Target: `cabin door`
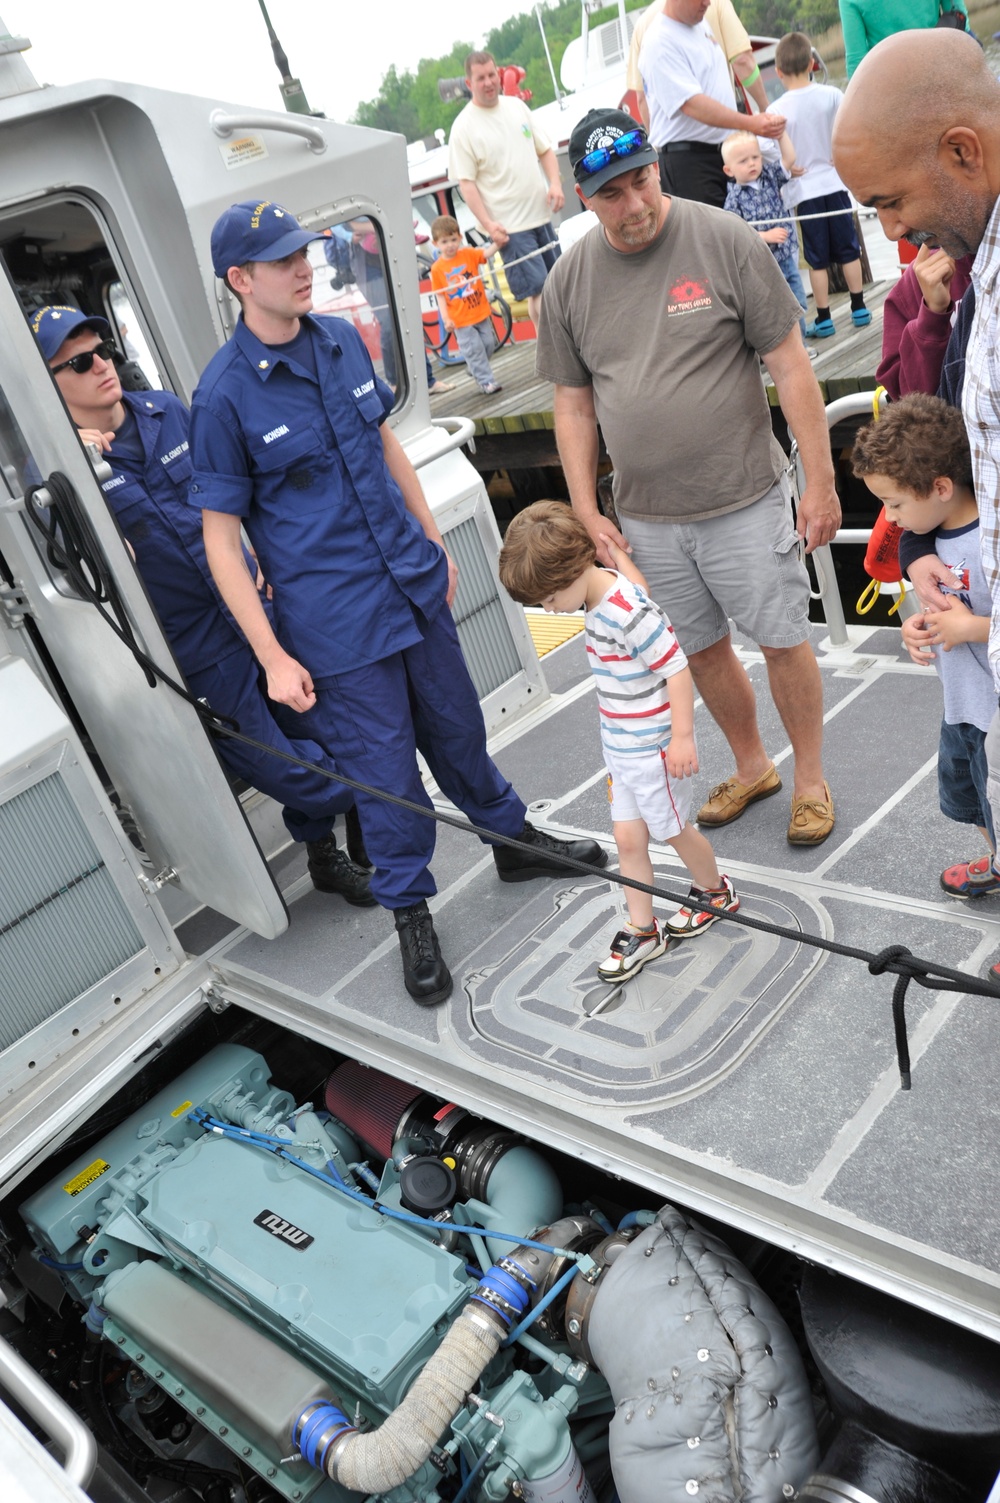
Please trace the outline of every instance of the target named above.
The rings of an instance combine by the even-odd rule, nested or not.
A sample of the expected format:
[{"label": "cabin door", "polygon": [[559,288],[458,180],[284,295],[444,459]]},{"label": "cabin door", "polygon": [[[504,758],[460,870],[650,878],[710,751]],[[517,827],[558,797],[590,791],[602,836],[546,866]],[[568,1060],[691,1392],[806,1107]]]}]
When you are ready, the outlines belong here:
[{"label": "cabin door", "polygon": [[0,274],[0,606],[0,652],[26,657],[83,733],[107,789],[133,820],[155,874],[173,882],[188,895],[266,937],[274,937],[288,926],[284,903],[196,710],[161,682],[151,687],[128,646],[47,555],[46,545],[26,514],[25,490],[60,473],[121,599],[120,621],[148,656],[174,680],[182,678],[119,530],[28,325],[6,267]]}]

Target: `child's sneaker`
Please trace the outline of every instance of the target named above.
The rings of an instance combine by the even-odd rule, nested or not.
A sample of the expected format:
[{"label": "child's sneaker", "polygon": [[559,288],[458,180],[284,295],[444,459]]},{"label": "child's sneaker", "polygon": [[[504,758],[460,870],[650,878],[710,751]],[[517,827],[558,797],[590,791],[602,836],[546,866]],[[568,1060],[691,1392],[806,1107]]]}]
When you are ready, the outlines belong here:
[{"label": "child's sneaker", "polygon": [[811,321],[806,326],[805,337],[809,339],[819,339],[833,336],[835,332],[835,325],[832,318]]},{"label": "child's sneaker", "polygon": [[866,307],[862,307],[857,309],[853,309],[851,316],[854,327],[863,327],[869,325],[873,319],[870,310]]},{"label": "child's sneaker", "polygon": [[498,383],[493,382],[481,386],[480,389],[483,394],[490,395],[496,394],[502,391],[502,385]]},{"label": "child's sneaker", "polygon": [[969,899],[1000,892],[1000,878],[994,870],[992,856],[986,855],[972,862],[959,864],[945,870],[940,877],[940,884],[945,891],[954,896],[965,899]]},{"label": "child's sneaker", "polygon": [[609,982],[622,981],[637,973],[649,962],[664,952],[667,946],[667,938],[662,934],[655,918],[652,930],[644,933],[637,933],[627,927],[618,932],[613,939],[609,956],[597,965],[598,974],[602,980]]},{"label": "child's sneaker", "polygon": [[714,913],[681,906],[676,913],[666,919],[664,927],[669,935],[678,938],[689,937],[700,933],[713,924],[726,912],[734,912],[739,909],[740,903],[730,879],[723,874],[723,885],[719,889],[703,891],[692,885],[688,896],[707,904],[718,911]]}]

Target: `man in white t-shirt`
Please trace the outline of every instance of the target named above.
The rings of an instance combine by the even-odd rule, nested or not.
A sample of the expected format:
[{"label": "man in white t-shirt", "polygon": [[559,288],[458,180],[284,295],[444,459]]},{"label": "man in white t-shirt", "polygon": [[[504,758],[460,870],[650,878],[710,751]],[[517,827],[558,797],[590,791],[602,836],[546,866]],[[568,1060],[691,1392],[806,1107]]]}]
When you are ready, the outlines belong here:
[{"label": "man in white t-shirt", "polygon": [[[731,69],[761,112],[768,112],[768,99],[748,34],[735,10],[731,0],[711,0],[704,18],[722,50]],[[663,11],[663,0],[653,0],[636,21],[632,32],[626,71],[626,87],[635,92],[639,118],[649,131],[649,111],[639,66],[640,50],[649,27]]]},{"label": "man in white t-shirt", "polygon": [[476,50],[467,56],[465,76],[472,97],[453,124],[449,140],[449,175],[458,181],[459,189],[481,229],[500,250],[512,296],[528,301],[529,317],[537,324],[542,290],[547,274],[560,252],[551,224],[551,215],[563,207],[564,199],[555,152],[522,100],[503,94],[496,62],[490,53]]},{"label": "man in white t-shirt", "polygon": [[639,67],[649,112],[649,138],[659,151],[661,185],[666,193],[723,208],[728,184],[722,169],[720,142],[733,130],[745,130],[762,137],[777,139],[785,128],[783,118],[770,112],[746,116],[735,109],[728,61],[705,20],[710,0],[664,0],[662,14],[650,23],[640,50]]}]

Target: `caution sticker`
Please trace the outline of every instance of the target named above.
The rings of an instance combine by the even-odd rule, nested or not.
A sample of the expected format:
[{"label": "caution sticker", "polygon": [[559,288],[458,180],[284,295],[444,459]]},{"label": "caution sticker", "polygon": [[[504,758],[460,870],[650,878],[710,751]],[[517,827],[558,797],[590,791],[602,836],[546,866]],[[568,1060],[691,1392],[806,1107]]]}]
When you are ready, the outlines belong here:
[{"label": "caution sticker", "polygon": [[63,1186],[65,1192],[72,1196],[76,1196],[86,1189],[110,1169],[110,1163],[98,1158]]},{"label": "caution sticker", "polygon": [[188,1100],[171,1112],[171,1117],[176,1119],[185,1115],[193,1109],[194,1103]]},{"label": "caution sticker", "polygon": [[258,135],[251,134],[220,144],[219,150],[227,170],[233,170],[267,158],[269,154],[263,139]]}]

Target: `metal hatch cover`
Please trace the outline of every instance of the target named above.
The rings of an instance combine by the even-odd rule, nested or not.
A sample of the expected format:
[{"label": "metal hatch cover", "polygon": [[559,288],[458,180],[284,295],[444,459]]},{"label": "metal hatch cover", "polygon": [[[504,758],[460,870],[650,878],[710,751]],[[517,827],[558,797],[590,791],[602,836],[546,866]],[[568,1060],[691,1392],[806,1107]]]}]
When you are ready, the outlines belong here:
[{"label": "metal hatch cover", "polygon": [[[142,647],[173,679],[181,676],[120,534],[50,378],[6,273],[0,280],[0,457],[10,499],[0,501],[0,550],[101,759],[123,799],[132,807],[156,871],[173,871],[175,883],[189,895],[267,938],[274,938],[288,926],[284,902],[195,710],[163,685],[150,689],[141,670],[94,606],[71,593],[62,576],[50,567],[24,516],[21,497],[27,461],[40,476],[60,470],[73,485],[111,569]],[[14,630],[5,636],[10,649],[33,657],[28,639]]]},{"label": "metal hatch cover", "polygon": [[[524,1075],[568,1088],[592,1102],[642,1105],[677,1100],[707,1087],[734,1067],[756,1038],[789,1006],[802,983],[820,962],[819,952],[746,928],[715,926],[692,942],[672,942],[658,962],[622,984],[595,983],[595,966],[608,949],[609,923],[607,883],[598,880],[559,890],[540,888],[513,922],[500,926],[467,960],[463,979],[469,1006],[453,1010],[452,1024],[462,1047],[488,1067],[502,1061]],[[754,917],[809,932],[822,926],[822,914],[802,896],[755,892]]]}]

